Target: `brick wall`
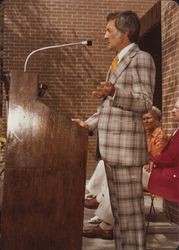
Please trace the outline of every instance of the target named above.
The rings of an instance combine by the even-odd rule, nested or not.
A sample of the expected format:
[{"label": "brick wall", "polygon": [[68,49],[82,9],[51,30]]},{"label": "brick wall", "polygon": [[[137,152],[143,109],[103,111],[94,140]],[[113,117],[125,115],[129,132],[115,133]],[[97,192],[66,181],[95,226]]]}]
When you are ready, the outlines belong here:
[{"label": "brick wall", "polygon": [[178,21],[179,23],[178,7],[177,3],[173,1],[162,1],[162,14],[161,18],[162,28],[162,69],[163,75],[162,79],[163,91],[163,125],[168,132],[170,134],[177,125],[173,123],[171,111],[175,101],[178,96],[179,98],[179,75],[178,70],[179,62],[178,58],[179,54],[178,49],[179,45],[178,36],[179,32],[178,31]]},{"label": "brick wall", "polygon": [[[162,35],[162,75],[163,97],[163,127],[170,135],[177,125],[172,121],[172,116],[171,111],[176,100],[179,96],[179,74],[178,70],[179,66],[179,42],[178,37],[179,33],[178,28],[179,18],[179,14],[178,12],[179,8],[176,2],[172,1],[162,1],[161,10]],[[171,203],[173,202],[164,201],[164,208],[167,214],[169,214],[170,219],[174,222],[177,222],[179,225],[179,204]]]},{"label": "brick wall", "polygon": [[2,115],[2,89],[1,76],[2,68],[3,52],[3,6],[1,2],[0,3],[0,118]]},{"label": "brick wall", "polygon": [[[90,47],[76,46],[68,48],[50,50],[33,55],[27,66],[27,71],[39,74],[40,81],[48,85],[48,90],[44,98],[40,99],[45,103],[52,108],[69,117],[80,117],[85,119],[95,111],[98,104],[98,99],[92,98],[91,93],[99,82],[105,79],[105,75],[114,54],[107,51],[105,43],[103,38],[104,36],[106,21],[106,16],[109,12],[118,10],[131,9],[137,12],[140,17],[144,15],[157,0],[125,1],[120,1],[116,0],[110,1],[106,0],[100,1],[68,0],[64,1],[60,0],[29,0],[28,3],[23,0],[5,0],[4,19],[4,70],[8,71],[14,69],[23,70],[24,61],[29,53],[33,50],[45,46],[75,42],[90,39],[94,40],[94,45]],[[96,164],[95,157],[95,139],[89,138],[88,163],[88,177],[90,176]]]},{"label": "brick wall", "polygon": [[6,96],[4,86],[2,79],[3,63],[3,39],[4,21],[4,6],[3,1],[0,1],[0,110],[0,136],[2,136],[6,137],[6,130],[7,126],[6,117]]}]

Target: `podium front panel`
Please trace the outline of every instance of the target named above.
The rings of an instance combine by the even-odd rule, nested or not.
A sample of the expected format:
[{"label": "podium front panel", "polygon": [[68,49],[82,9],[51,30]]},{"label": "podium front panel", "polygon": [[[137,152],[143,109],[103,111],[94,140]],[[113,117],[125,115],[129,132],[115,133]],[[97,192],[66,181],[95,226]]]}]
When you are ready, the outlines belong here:
[{"label": "podium front panel", "polygon": [[75,124],[68,118],[49,108],[38,100],[37,93],[37,76],[17,71],[13,71],[11,75],[10,91],[9,96],[8,127],[8,135],[4,181],[3,205],[2,210],[2,240],[3,250],[80,250],[82,245],[83,207],[84,198],[88,135],[86,130]]}]

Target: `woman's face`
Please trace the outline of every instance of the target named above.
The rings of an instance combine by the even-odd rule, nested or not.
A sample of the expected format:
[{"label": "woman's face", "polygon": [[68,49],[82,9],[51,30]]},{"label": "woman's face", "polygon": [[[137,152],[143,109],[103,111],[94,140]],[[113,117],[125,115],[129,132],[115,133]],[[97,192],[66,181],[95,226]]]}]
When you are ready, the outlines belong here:
[{"label": "woman's face", "polygon": [[152,132],[158,127],[160,123],[158,119],[156,119],[152,113],[149,112],[143,115],[143,124],[146,131],[148,131]]}]

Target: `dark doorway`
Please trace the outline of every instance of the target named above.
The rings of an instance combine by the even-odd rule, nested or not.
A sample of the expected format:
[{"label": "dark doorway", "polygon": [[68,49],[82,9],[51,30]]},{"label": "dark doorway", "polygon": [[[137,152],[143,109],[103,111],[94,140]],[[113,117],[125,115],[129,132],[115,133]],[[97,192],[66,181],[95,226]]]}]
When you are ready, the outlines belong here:
[{"label": "dark doorway", "polygon": [[153,104],[162,110],[162,59],[161,38],[161,13],[160,2],[156,4],[145,14],[145,15],[141,20],[141,27],[142,33],[140,37],[139,43],[139,47],[143,50],[149,52],[152,56],[154,60],[156,67],[156,84],[154,93]]},{"label": "dark doorway", "polygon": [[156,83],[154,95],[153,102],[154,105],[161,109],[162,107],[162,72],[161,67],[162,63],[161,58],[161,28],[159,24],[158,26],[154,28],[150,31],[145,33],[141,40],[140,41],[139,45],[142,50],[149,52],[152,56],[155,62],[156,68]]}]

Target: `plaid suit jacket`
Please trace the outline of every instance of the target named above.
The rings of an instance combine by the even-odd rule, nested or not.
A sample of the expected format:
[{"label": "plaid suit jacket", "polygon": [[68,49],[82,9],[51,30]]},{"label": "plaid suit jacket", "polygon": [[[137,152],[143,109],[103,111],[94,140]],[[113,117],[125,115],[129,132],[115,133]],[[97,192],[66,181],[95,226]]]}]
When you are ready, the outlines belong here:
[{"label": "plaid suit jacket", "polygon": [[97,112],[86,121],[92,131],[97,128],[98,132],[99,146],[98,144],[101,159],[111,165],[136,166],[143,165],[147,159],[147,150],[145,132],[143,127],[142,118],[143,113],[148,111],[152,105],[155,82],[155,66],[151,55],[146,52],[140,50],[138,46],[135,44],[121,60],[116,69],[106,80],[114,84],[116,90],[113,98],[109,97],[105,98],[102,103]]}]

